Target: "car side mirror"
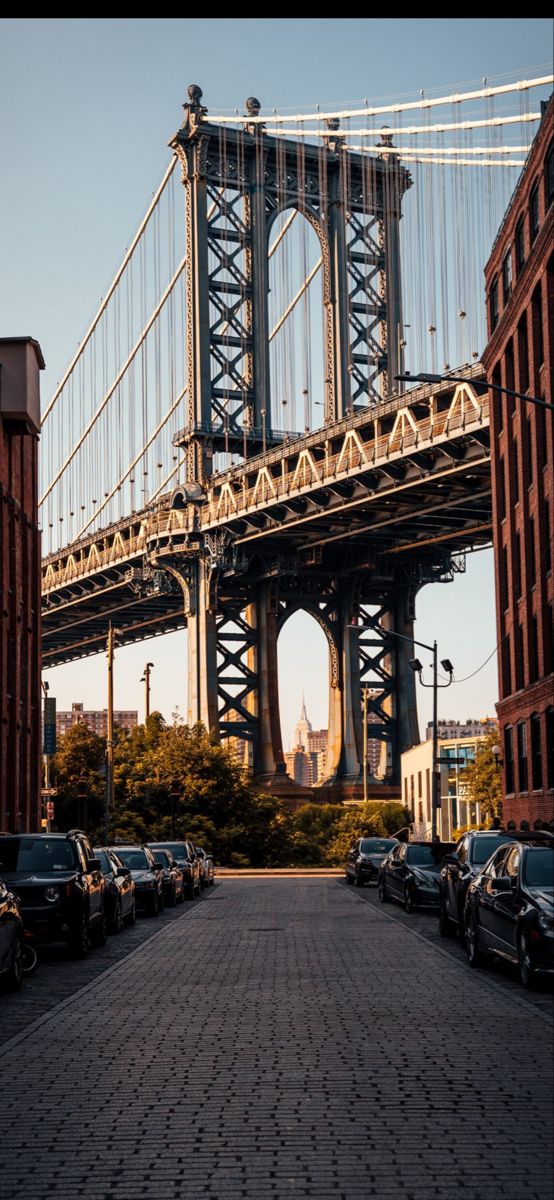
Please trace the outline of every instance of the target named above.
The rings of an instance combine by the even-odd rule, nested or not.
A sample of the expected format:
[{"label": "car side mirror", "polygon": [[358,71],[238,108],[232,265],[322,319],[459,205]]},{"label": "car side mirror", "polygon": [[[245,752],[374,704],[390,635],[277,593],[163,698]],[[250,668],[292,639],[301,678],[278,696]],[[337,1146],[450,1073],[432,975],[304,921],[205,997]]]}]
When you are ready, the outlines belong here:
[{"label": "car side mirror", "polygon": [[88,871],[99,871],[101,868],[101,864],[99,858],[90,858],[88,861]]},{"label": "car side mirror", "polygon": [[119,867],[116,872],[118,877],[127,877],[131,875],[130,869],[126,867]]},{"label": "car side mirror", "polygon": [[494,889],[498,892],[510,892],[512,889],[512,878],[508,876],[496,878],[493,882]]},{"label": "car side mirror", "polygon": [[166,865],[164,861],[159,860],[155,860],[154,863],[154,868],[157,870],[161,869],[164,870]]},{"label": "car side mirror", "polygon": [[442,862],[452,865],[459,865],[459,859],[457,854],[452,852],[445,855]]}]

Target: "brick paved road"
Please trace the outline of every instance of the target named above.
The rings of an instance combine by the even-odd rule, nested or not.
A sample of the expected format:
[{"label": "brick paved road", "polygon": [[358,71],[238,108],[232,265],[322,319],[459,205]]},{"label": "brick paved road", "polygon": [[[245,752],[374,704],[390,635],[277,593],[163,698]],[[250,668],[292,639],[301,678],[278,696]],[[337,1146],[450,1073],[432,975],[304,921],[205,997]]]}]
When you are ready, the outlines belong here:
[{"label": "brick paved road", "polygon": [[0,1196],[25,1200],[92,1198],[99,1200],[230,1198],[308,1197],[337,1200],[398,1197],[407,1200],[481,1200],[487,1193],[508,1200],[551,1200],[550,1143],[551,1034],[546,1015],[528,1003],[523,993],[491,986],[487,975],[475,974],[334,880],[226,880],[184,918],[168,923],[150,940],[3,1046],[0,1054],[3,1106],[0,1145]]}]

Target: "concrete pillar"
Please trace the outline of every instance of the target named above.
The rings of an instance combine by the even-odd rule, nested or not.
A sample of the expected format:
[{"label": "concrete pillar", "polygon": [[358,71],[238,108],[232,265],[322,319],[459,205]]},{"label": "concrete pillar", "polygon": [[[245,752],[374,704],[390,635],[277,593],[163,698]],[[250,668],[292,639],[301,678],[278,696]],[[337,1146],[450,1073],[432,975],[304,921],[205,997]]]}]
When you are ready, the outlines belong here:
[{"label": "concrete pillar", "polygon": [[[415,612],[413,588],[407,587],[396,591],[391,595],[390,606],[383,616],[382,627],[386,638],[387,631],[400,634],[402,638],[389,638],[390,652],[384,658],[385,669],[391,674],[393,681],[392,691],[383,704],[384,711],[389,714],[393,722],[393,737],[391,742],[383,742],[378,776],[389,779],[392,784],[401,783],[401,754],[412,746],[418,744],[420,739],[417,711],[416,686],[416,677],[409,665],[409,660],[415,656],[415,649],[413,645]],[[404,642],[403,638],[411,639]]]},{"label": "concrete pillar", "polygon": [[254,774],[258,777],[266,778],[269,783],[275,775],[285,775],[286,771],[282,746],[279,705],[277,650],[277,615],[272,598],[271,584],[264,583],[258,587],[256,596],[251,608],[255,610],[254,620],[257,632],[256,646],[257,702],[258,734],[254,757]]},{"label": "concrete pillar", "polygon": [[203,560],[199,560],[194,567],[196,579],[194,611],[188,616],[188,700],[187,723],[191,725],[201,721],[209,731],[219,733],[218,710],[216,632],[215,614],[209,607],[207,565]]}]

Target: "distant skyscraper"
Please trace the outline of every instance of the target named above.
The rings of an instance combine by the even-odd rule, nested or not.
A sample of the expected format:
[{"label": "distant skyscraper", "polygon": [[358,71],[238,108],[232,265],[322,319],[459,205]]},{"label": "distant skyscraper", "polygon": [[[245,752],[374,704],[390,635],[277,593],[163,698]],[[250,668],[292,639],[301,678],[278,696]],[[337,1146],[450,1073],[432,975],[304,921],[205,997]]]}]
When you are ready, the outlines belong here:
[{"label": "distant skyscraper", "polygon": [[[107,733],[108,718],[107,709],[85,711],[82,702],[74,702],[70,711],[58,711],[56,717],[56,731],[58,737],[62,737],[69,729],[78,724],[85,724],[91,730],[99,736],[106,737]],[[114,711],[114,723],[129,732],[138,725],[138,712],[130,710]]]},{"label": "distant skyscraper", "polygon": [[285,761],[288,774],[297,782],[305,786],[313,786],[320,782],[324,777],[327,742],[327,730],[313,730],[306,709],[305,699],[303,694],[301,714],[294,732],[294,744],[291,751],[285,754]]}]

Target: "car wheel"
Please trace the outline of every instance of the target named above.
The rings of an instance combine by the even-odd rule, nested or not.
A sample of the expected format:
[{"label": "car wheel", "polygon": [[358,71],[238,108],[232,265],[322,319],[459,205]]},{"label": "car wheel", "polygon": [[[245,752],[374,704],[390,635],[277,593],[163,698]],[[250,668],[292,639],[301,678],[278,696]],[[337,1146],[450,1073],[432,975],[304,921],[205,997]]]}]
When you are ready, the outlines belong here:
[{"label": "car wheel", "polygon": [[479,946],[478,927],[473,914],[469,913],[467,917],[465,934],[466,940],[466,953],[468,964],[474,968],[484,965],[484,956]]},{"label": "car wheel", "polygon": [[535,979],[535,969],[533,963],[531,947],[529,936],[524,930],[519,937],[519,972],[522,985],[528,990],[533,988]]},{"label": "car wheel", "polygon": [[353,876],[349,874],[346,874],[346,884],[351,886],[354,882]]},{"label": "car wheel", "polygon": [[156,917],[159,915],[160,910],[160,906],[159,895],[156,890],[151,899],[150,906],[150,915]]},{"label": "car wheel", "polygon": [[70,953],[72,957],[79,959],[83,959],[87,956],[90,946],[89,930],[88,913],[83,909],[79,918],[79,922],[68,943]]},{"label": "car wheel", "polygon": [[39,960],[38,951],[34,943],[28,940],[24,939],[22,943],[22,969],[24,975],[31,975],[35,973],[38,968]]},{"label": "car wheel", "polygon": [[123,925],[123,920],[121,908],[121,901],[119,898],[115,907],[113,918],[111,924],[111,932],[117,934],[121,932]]},{"label": "car wheel", "polygon": [[105,946],[107,939],[107,925],[105,913],[103,910],[101,915],[90,935],[91,941],[95,947]]},{"label": "car wheel", "polygon": [[354,885],[359,888],[363,887],[364,885],[363,881],[359,872],[356,872],[354,879]]},{"label": "car wheel", "polygon": [[169,904],[170,907],[175,907],[177,903],[176,888],[175,883],[172,888]]},{"label": "car wheel", "polygon": [[439,931],[442,937],[446,938],[451,936],[453,932],[453,921],[447,916],[446,909],[444,902],[441,900],[439,907]]},{"label": "car wheel", "polygon": [[13,950],[13,956],[12,963],[5,976],[5,985],[8,990],[14,992],[19,991],[22,985],[23,977],[23,961],[22,944],[20,936],[16,934],[15,942]]},{"label": "car wheel", "polygon": [[135,898],[133,897],[131,909],[128,915],[127,920],[129,926],[135,925],[136,921],[136,905]]},{"label": "car wheel", "polygon": [[404,908],[407,914],[412,914],[414,910],[414,903],[413,898],[411,892],[408,888],[405,888],[404,893]]},{"label": "car wheel", "polygon": [[389,898],[386,889],[384,879],[380,877],[378,884],[378,893],[380,902],[384,903],[388,902]]}]

